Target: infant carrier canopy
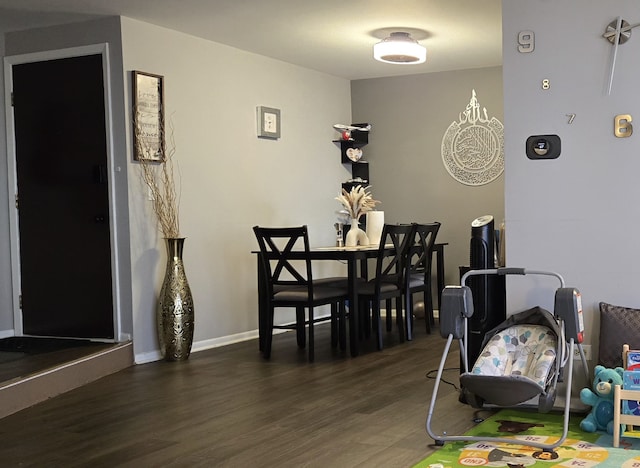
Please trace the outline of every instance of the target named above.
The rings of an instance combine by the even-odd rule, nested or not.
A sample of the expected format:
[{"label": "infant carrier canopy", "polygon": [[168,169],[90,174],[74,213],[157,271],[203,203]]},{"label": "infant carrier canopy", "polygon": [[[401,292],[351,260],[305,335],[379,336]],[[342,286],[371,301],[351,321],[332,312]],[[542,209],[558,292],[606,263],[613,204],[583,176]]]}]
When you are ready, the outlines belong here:
[{"label": "infant carrier canopy", "polygon": [[[547,412],[551,410],[555,401],[557,383],[561,380],[567,363],[564,417],[564,434],[555,442],[551,444],[527,440],[526,445],[544,449],[551,449],[560,445],[566,438],[568,431],[574,348],[577,344],[588,381],[588,371],[582,346],[583,334],[582,310],[580,294],[575,288],[565,288],[563,278],[555,272],[526,270],[522,268],[498,268],[500,269],[471,270],[462,277],[461,286],[448,286],[443,290],[440,314],[440,333],[447,341],[437,374],[426,423],[427,432],[439,445],[448,440],[459,441],[492,441],[514,443],[513,439],[469,436],[436,435],[431,426],[438,390],[449,349],[454,338],[459,341],[465,368],[460,377],[460,383],[466,402],[477,408],[482,408],[485,403],[498,407],[512,407],[528,403],[538,397],[538,411]],[[468,320],[473,314],[473,301],[471,289],[465,285],[467,277],[475,275],[543,275],[557,277],[561,287],[555,291],[554,313],[535,307],[510,316],[505,321],[486,333],[482,342],[480,354],[470,371],[466,350]]]}]

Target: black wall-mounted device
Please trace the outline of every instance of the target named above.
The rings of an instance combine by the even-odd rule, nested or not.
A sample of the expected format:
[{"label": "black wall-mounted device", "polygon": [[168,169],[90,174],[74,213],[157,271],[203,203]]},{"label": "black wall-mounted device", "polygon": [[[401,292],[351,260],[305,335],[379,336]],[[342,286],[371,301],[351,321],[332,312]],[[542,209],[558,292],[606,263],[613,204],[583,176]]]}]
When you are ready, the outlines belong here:
[{"label": "black wall-mounted device", "polygon": [[528,137],[526,143],[526,154],[528,158],[533,160],[550,159],[554,159],[558,158],[561,152],[561,141],[559,135],[537,135]]}]

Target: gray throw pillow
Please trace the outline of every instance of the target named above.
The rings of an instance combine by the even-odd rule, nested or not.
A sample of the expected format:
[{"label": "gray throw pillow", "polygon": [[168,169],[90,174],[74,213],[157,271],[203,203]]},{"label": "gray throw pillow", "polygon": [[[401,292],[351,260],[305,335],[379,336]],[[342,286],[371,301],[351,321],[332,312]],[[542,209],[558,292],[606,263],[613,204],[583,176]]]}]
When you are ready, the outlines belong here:
[{"label": "gray throw pillow", "polygon": [[599,340],[599,350],[598,363],[608,368],[624,367],[622,360],[622,346],[627,343],[631,349],[640,349],[640,309],[617,306],[602,302],[599,305],[601,317]]}]

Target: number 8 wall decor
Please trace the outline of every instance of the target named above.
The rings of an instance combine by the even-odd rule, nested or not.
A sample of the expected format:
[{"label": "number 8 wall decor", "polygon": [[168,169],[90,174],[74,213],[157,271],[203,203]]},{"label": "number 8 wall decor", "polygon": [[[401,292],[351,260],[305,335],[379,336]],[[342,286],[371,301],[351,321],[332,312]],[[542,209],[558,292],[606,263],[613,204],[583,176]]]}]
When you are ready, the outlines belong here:
[{"label": "number 8 wall decor", "polygon": [[441,147],[441,152],[443,163],[450,175],[459,182],[466,185],[477,186],[490,183],[502,174],[504,170],[504,133],[503,124],[495,117],[488,118],[486,108],[483,108],[481,113],[475,90],[472,90],[472,96],[465,110],[459,114],[459,120],[451,123],[443,137]]}]

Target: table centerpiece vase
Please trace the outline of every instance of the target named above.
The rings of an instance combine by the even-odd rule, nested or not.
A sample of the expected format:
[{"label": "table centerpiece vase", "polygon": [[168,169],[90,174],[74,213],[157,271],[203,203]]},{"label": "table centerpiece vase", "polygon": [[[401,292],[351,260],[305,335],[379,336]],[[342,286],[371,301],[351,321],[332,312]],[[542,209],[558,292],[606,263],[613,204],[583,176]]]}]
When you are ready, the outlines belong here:
[{"label": "table centerpiece vase", "polygon": [[359,228],[359,218],[363,215],[371,211],[379,201],[373,199],[371,193],[368,192],[369,186],[355,185],[349,192],[343,188],[341,194],[335,199],[342,204],[343,210],[339,213],[349,216],[351,227],[346,235],[345,242],[345,247],[354,247],[358,245],[369,245],[369,239],[365,231]]},{"label": "table centerpiece vase", "polygon": [[346,235],[345,246],[350,247],[354,247],[358,245],[368,245],[369,241],[368,237],[365,231],[360,228],[358,220],[352,217],[351,222],[351,226],[349,230]]}]

